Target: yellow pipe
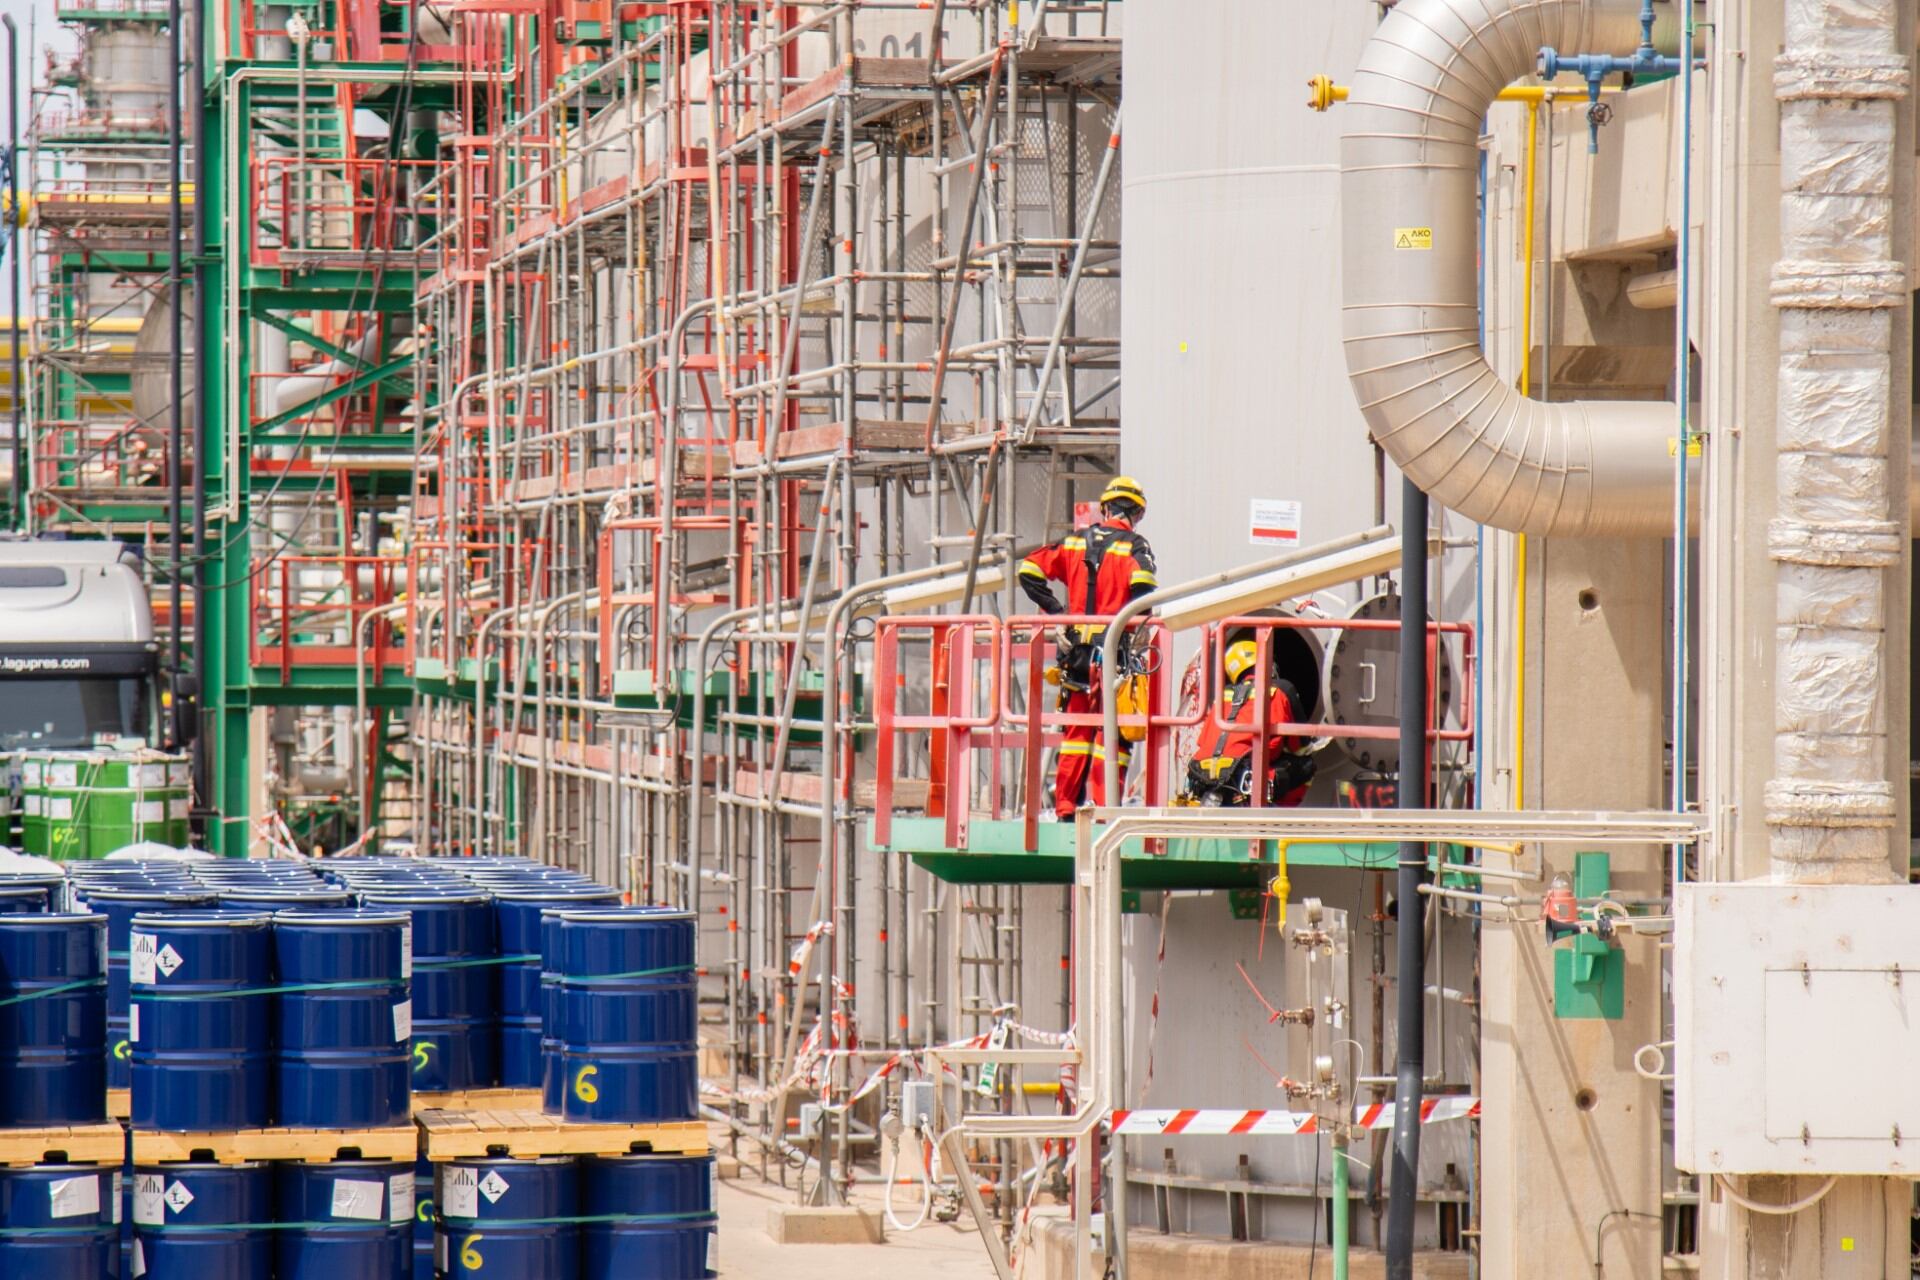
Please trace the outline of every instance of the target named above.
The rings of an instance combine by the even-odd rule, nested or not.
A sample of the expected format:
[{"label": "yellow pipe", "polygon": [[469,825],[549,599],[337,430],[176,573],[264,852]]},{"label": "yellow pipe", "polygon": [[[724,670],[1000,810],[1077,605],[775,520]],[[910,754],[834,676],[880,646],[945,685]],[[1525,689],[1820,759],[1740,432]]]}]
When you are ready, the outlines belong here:
[{"label": "yellow pipe", "polygon": [[[1533,320],[1533,278],[1539,109],[1535,108],[1528,111],[1524,173],[1524,194],[1522,336],[1522,363],[1518,387],[1523,397],[1530,392],[1531,344]],[[1513,788],[1512,808],[1525,809],[1524,781],[1526,621],[1527,538],[1524,532],[1516,534],[1515,705]]]},{"label": "yellow pipe", "polygon": [[1290,846],[1294,841],[1276,841],[1276,874],[1269,884],[1269,892],[1278,902],[1276,928],[1280,929],[1284,927],[1288,899],[1290,895],[1290,881],[1288,877],[1287,857]]},{"label": "yellow pipe", "polygon": [[[1589,100],[1586,88],[1545,85],[1517,85],[1505,88],[1495,96],[1498,101],[1537,104],[1543,102],[1569,106],[1586,104]],[[1322,113],[1336,103],[1348,101],[1349,86],[1335,84],[1329,76],[1319,75],[1308,80],[1309,96],[1307,106]],[[1613,94],[1622,91],[1618,86],[1603,86],[1602,94]]]}]

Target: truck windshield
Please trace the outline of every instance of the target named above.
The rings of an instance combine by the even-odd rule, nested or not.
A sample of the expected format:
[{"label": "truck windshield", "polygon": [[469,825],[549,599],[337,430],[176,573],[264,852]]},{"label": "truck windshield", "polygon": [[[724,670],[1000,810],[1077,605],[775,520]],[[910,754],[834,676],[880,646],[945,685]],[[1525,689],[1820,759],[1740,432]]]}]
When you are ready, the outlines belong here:
[{"label": "truck windshield", "polygon": [[7,680],[0,692],[0,750],[85,748],[104,738],[146,736],[147,716],[146,682],[136,677],[69,679],[35,679]]}]

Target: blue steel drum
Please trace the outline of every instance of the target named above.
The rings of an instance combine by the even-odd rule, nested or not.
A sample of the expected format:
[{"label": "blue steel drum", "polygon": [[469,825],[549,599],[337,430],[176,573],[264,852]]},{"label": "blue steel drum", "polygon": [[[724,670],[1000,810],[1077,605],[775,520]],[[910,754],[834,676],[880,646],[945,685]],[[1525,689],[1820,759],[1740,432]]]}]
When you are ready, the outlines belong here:
[{"label": "blue steel drum", "polygon": [[598,886],[553,888],[518,888],[499,891],[494,898],[500,954],[505,962],[499,967],[500,1085],[509,1088],[535,1088],[543,1085],[542,1039],[541,912],[548,908],[617,905],[621,899],[617,891]]},{"label": "blue steel drum", "polygon": [[131,1119],[136,1127],[178,1131],[204,1131],[264,1127],[270,1122],[271,940],[267,916],[255,913],[208,911],[135,916],[130,934]]},{"label": "blue steel drum", "polygon": [[488,896],[465,888],[445,891],[417,890],[363,894],[366,907],[411,912],[413,948],[411,1078],[414,1091],[443,1091],[495,1087],[498,1077],[497,985],[494,916]]},{"label": "blue steel drum", "polygon": [[238,1164],[186,1163],[136,1167],[134,1174],[133,1215],[133,1272],[144,1280],[260,1280],[273,1274],[273,1188],[272,1167],[262,1161]]},{"label": "blue steel drum", "polygon": [[573,1120],[633,1123],[690,1120],[698,1117],[697,981],[694,969],[695,929],[692,913],[659,908],[619,908],[558,912],[561,1116]]},{"label": "blue steel drum", "polygon": [[40,888],[48,894],[49,911],[65,911],[69,904],[67,878],[59,873],[22,872],[9,874],[0,874],[0,888]]},{"label": "blue steel drum", "polygon": [[289,910],[340,908],[351,906],[351,895],[341,890],[315,885],[295,889],[278,887],[233,889],[223,888],[217,892],[223,909],[269,912]]},{"label": "blue steel drum", "polygon": [[435,1280],[435,1219],[434,1186],[435,1176],[433,1163],[422,1156],[416,1161],[413,1242],[413,1280]]},{"label": "blue steel drum", "polygon": [[408,999],[407,964],[408,914],[398,911],[338,909],[282,912],[273,917],[273,949],[279,990],[273,1000],[274,1061],[273,1086],[278,1124],[290,1127],[362,1127],[404,1124],[410,1115],[411,1014]]},{"label": "blue steel drum", "polygon": [[43,913],[48,910],[49,894],[45,888],[37,886],[0,887],[0,914]]},{"label": "blue steel drum", "polygon": [[96,914],[31,913],[0,915],[0,1126],[21,1127],[92,1123],[105,1120],[107,1017],[106,918]]},{"label": "blue steel drum", "polygon": [[130,994],[128,946],[132,922],[137,914],[194,910],[212,906],[216,900],[212,894],[186,881],[186,888],[134,888],[130,887],[90,888],[83,893],[86,906],[107,918],[107,1010],[109,1057],[107,1065],[107,1087],[118,1089],[131,1087],[129,1016]]},{"label": "blue steel drum", "polygon": [[459,1159],[438,1164],[435,1201],[437,1217],[436,1252],[441,1273],[452,1278],[473,1275],[538,1278],[542,1280],[576,1280],[579,1272],[577,1167],[573,1156],[531,1159]]},{"label": "blue steel drum", "polygon": [[324,1164],[281,1163],[275,1171],[275,1200],[279,1229],[274,1231],[275,1280],[406,1280],[412,1268],[415,1172],[411,1161],[341,1161]]},{"label": "blue steel drum", "polygon": [[540,1004],[542,1022],[541,1063],[542,1111],[548,1114],[559,1115],[563,1109],[563,1080],[559,1034],[561,1025],[560,940],[562,923],[560,910],[543,910],[540,920],[541,957]]},{"label": "blue steel drum", "polygon": [[97,1280],[121,1275],[118,1202],[120,1176],[116,1170],[92,1165],[42,1165],[29,1168],[0,1168],[0,1277],[40,1280]]},{"label": "blue steel drum", "polygon": [[583,1280],[625,1280],[633,1276],[651,1280],[704,1280],[712,1274],[709,1249],[718,1227],[714,1197],[714,1162],[711,1156],[633,1155],[582,1157],[580,1175],[583,1218]]}]

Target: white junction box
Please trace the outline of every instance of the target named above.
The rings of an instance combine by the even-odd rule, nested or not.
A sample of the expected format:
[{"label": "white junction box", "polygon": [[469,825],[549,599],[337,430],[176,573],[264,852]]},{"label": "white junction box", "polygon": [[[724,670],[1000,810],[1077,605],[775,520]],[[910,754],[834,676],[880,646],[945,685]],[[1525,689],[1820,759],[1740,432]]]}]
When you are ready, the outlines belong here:
[{"label": "white junction box", "polygon": [[1675,1018],[1676,1164],[1696,1173],[1913,1174],[1920,1169],[1920,886],[1896,884],[1807,886],[1748,882],[1681,885],[1675,900],[1674,1000]]}]

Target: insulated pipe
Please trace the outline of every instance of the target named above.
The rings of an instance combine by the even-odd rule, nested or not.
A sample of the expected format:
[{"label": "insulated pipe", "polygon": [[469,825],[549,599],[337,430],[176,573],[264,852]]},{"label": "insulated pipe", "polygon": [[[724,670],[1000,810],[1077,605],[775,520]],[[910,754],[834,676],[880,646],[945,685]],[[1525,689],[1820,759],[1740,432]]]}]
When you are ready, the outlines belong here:
[{"label": "insulated pipe", "polygon": [[1487,109],[1511,82],[1531,74],[1541,47],[1628,54],[1640,44],[1639,0],[1399,0],[1364,48],[1348,93],[1349,130],[1342,139],[1343,333],[1350,376],[1370,433],[1405,475],[1442,505],[1478,522],[1517,532],[1583,536],[1656,535],[1671,532],[1672,406],[1659,402],[1535,402],[1493,371],[1479,345],[1475,242],[1478,141]]}]

